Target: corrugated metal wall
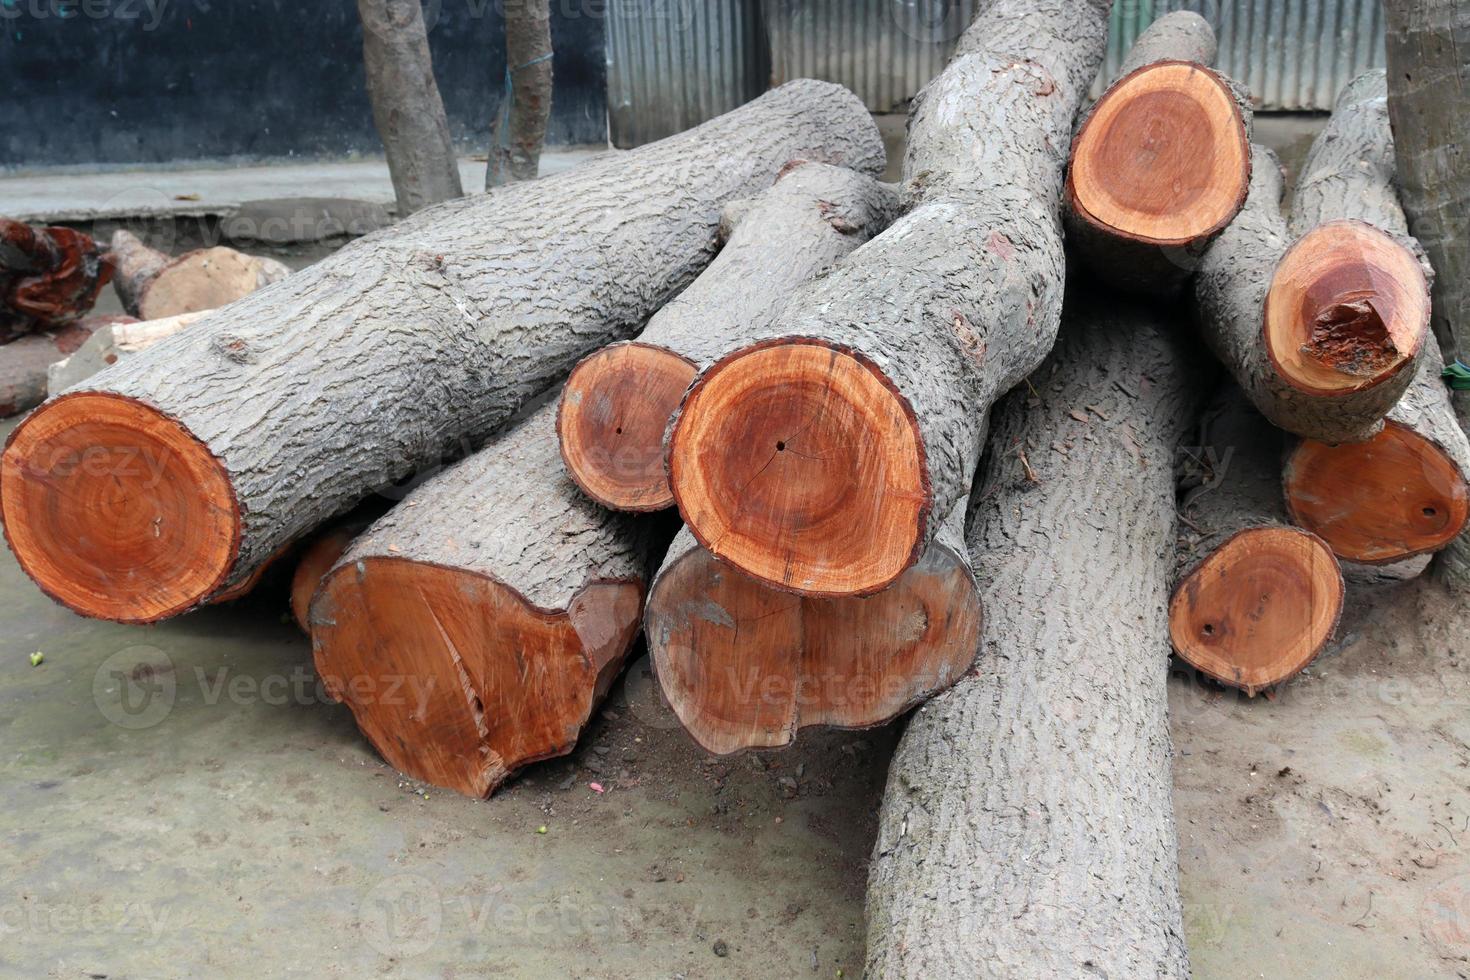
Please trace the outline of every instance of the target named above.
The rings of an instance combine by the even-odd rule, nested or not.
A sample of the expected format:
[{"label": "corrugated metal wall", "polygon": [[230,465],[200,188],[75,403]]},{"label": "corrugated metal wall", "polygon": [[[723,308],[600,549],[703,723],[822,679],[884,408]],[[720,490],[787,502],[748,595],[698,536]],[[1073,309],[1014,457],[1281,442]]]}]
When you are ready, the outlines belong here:
[{"label": "corrugated metal wall", "polygon": [[606,0],[606,34],[609,135],[614,146],[625,148],[642,144],[685,130],[753,99],[767,88],[770,74],[767,42],[759,6],[752,0]]},{"label": "corrugated metal wall", "polygon": [[[610,129],[615,146],[632,146],[685,129],[751,99],[768,86],[803,76],[840,82],[859,94],[874,113],[898,110],[944,66],[956,40],[984,0],[607,0],[608,97]],[[1136,36],[1159,15],[1179,8],[1198,11],[1215,25],[1220,43],[1219,68],[1248,84],[1258,107],[1267,110],[1329,110],[1339,89],[1362,70],[1384,64],[1384,26],[1379,0],[1116,0],[1104,77],[1110,78]]]},{"label": "corrugated metal wall", "polygon": [[1384,22],[1379,0],[1116,0],[1104,77],[1111,78],[1133,40],[1156,17],[1179,8],[1198,12],[1215,26],[1219,42],[1218,68],[1248,85],[1257,106],[1267,110],[1330,110],[1339,90],[1361,71],[1384,65]]}]

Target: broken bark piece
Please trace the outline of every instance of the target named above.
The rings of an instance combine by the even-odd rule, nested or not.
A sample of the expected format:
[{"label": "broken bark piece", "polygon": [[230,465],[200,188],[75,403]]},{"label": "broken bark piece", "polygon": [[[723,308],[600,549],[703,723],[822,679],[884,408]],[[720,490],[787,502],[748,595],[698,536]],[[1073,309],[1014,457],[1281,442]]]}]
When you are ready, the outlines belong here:
[{"label": "broken bark piece", "polygon": [[[869,875],[867,977],[1188,977],[1170,771],[1165,605],[1173,569],[1175,454],[1197,418],[1209,367],[1180,326],[1148,308],[1103,295],[1071,294],[1057,349],[1043,368],[996,406],[986,465],[976,487],[968,544],[986,607],[982,653],[974,671],[912,714],[892,761]],[[1069,457],[1047,448],[1063,442],[1075,446]]]},{"label": "broken bark piece", "polygon": [[800,729],[816,726],[857,729],[880,726],[958,680],[973,664],[978,647],[981,618],[980,600],[963,543],[964,508],[959,506],[922,559],[882,593],[864,598],[814,598],[773,589],[714,559],[686,529],[679,534],[651,588],[645,616],[649,647],[664,696],[685,728],[702,747],[715,754],[790,746]]},{"label": "broken bark piece", "polygon": [[1291,243],[1280,205],[1283,187],[1280,166],[1270,150],[1257,146],[1246,206],[1205,252],[1194,283],[1193,300],[1203,338],[1258,409],[1276,426],[1303,437],[1333,443],[1371,438],[1412,380],[1414,365],[1428,331],[1429,287],[1418,256],[1402,240],[1358,219],[1332,220],[1316,224]]},{"label": "broken bark piece", "polygon": [[1068,172],[1065,216],[1068,241],[1075,253],[1112,287],[1145,292],[1177,289],[1196,268],[1201,252],[1238,212],[1246,199],[1251,169],[1249,104],[1228,81],[1211,70],[1216,51],[1215,35],[1207,20],[1190,11],[1176,11],[1159,18],[1139,37],[1120,71],[1120,76],[1091,109],[1073,141]]},{"label": "broken bark piece", "polygon": [[95,304],[98,295],[113,273],[95,240],[83,233],[62,227],[39,228],[0,217],[0,346],[28,333],[65,327],[85,317]]},{"label": "broken bark piece", "polygon": [[[257,291],[158,344],[107,369],[39,410],[12,434],[0,465],[0,507],[16,559],[46,592],[85,616],[148,623],[182,613],[249,577],[281,549],[371,493],[478,444],[591,351],[629,336],[709,263],[722,205],[769,187],[783,164],[798,156],[876,173],[883,167],[883,142],[861,101],[840,86],[804,79],[784,85],[701,127],[627,153],[607,154],[564,173],[437,206],[360,240],[269,289]],[[198,478],[158,482],[123,465],[146,455]],[[102,467],[57,467],[72,452],[86,452]],[[108,547],[114,534],[131,547]]]},{"label": "broken bark piece", "polygon": [[201,311],[153,321],[139,321],[130,316],[116,317],[94,329],[84,343],[63,360],[57,361],[47,369],[46,384],[48,393],[54,396],[129,356],[146,349],[203,318],[213,311]]},{"label": "broken bark piece", "polygon": [[40,404],[46,398],[48,370],[71,355],[86,342],[96,327],[84,319],[79,322],[43,332],[26,334],[0,347],[0,418],[9,418]]},{"label": "broken bark piece", "polygon": [[[1441,377],[1443,362],[1432,337],[1425,336],[1412,385],[1387,415],[1384,429],[1368,440],[1334,445],[1306,439],[1294,448],[1284,468],[1286,500],[1294,521],[1322,537],[1340,558],[1366,564],[1389,564],[1446,547],[1464,530],[1470,514],[1466,480],[1470,473],[1470,443],[1456,420],[1449,392]],[[1388,110],[1387,81],[1383,70],[1372,70],[1351,81],[1337,99],[1332,117],[1307,154],[1290,216],[1293,230],[1344,217],[1364,221],[1406,242],[1410,231],[1395,189],[1396,161]],[[1351,315],[1374,337],[1383,336],[1374,299],[1353,304]]]},{"label": "broken bark piece", "polygon": [[1191,533],[1183,535],[1179,556],[1181,575],[1169,606],[1169,632],[1175,651],[1185,661],[1203,673],[1252,696],[1291,679],[1312,662],[1334,634],[1343,607],[1344,585],[1340,566],[1330,547],[1314,533],[1289,525],[1281,490],[1281,461],[1285,438],[1253,409],[1242,392],[1232,384],[1206,415],[1200,444],[1205,458],[1217,462],[1212,478],[1188,496],[1182,510]]},{"label": "broken bark piece", "polygon": [[522,765],[567,753],[618,673],[639,629],[651,545],[648,519],[606,510],[584,496],[562,469],[555,433],[555,405],[547,405],[484,449],[423,484],[353,543],[322,583],[310,607],[309,622],[317,670],[331,696],[347,704],[364,734],[391,765],[414,778],[471,796],[487,796]]},{"label": "broken bark piece", "polygon": [[1037,365],[1052,346],[1060,316],[1063,257],[1059,220],[1065,148],[1078,107],[1101,62],[1109,3],[1000,0],[985,10],[960,39],[950,65],[915,99],[904,171],[910,210],[880,235],[802,289],[756,342],[717,361],[696,379],[672,424],[669,460],[671,483],[681,514],[702,546],[757,580],[782,590],[827,597],[871,595],[889,586],[925,553],[943,517],[969,493],[989,405]]},{"label": "broken bark piece", "polygon": [[588,494],[606,506],[629,511],[651,511],[674,506],[665,468],[664,440],[669,420],[697,372],[771,322],[788,300],[791,292],[885,229],[899,211],[898,190],[852,170],[800,161],[783,169],[775,185],[755,198],[732,202],[724,211],[720,229],[726,245],[700,277],[654,316],[636,341],[610,346],[584,359],[573,371],[564,390],[558,426],[563,457],[572,476]]},{"label": "broken bark piece", "polygon": [[110,254],[118,269],[114,287],[128,312],[146,322],[220,308],[291,274],[291,270],[277,260],[249,255],[224,246],[196,250],[174,258],[151,248],[127,230],[119,230],[113,234]]}]

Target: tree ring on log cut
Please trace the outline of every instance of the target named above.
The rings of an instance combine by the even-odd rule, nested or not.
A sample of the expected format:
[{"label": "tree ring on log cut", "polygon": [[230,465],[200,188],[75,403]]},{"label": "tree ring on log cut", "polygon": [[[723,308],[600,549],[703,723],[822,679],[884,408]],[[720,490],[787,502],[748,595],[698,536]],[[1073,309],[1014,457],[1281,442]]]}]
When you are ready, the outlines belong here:
[{"label": "tree ring on log cut", "polygon": [[698,371],[695,363],[663,347],[635,342],[612,345],[580,361],[565,384],[558,411],[557,428],[562,456],[569,474],[582,490],[602,505],[620,510],[645,512],[665,509],[675,505],[665,466],[664,438],[671,418]]},{"label": "tree ring on log cut", "polygon": [[1285,472],[1286,497],[1293,521],[1321,537],[1340,558],[1366,564],[1385,564],[1441,549],[1463,531],[1470,516],[1470,490],[1459,468],[1439,444],[1391,418],[1379,434],[1362,442],[1332,445],[1305,439],[1292,453]]},{"label": "tree ring on log cut", "polygon": [[1162,61],[1141,67],[1117,83],[1102,96],[1076,137],[1066,185],[1073,210],[1091,223],[1124,237],[1159,246],[1184,246],[1208,238],[1226,226],[1244,203],[1250,181],[1251,153],[1242,113],[1228,84],[1211,70],[1190,62]]},{"label": "tree ring on log cut", "polygon": [[692,548],[658,576],[647,609],[647,632],[660,686],[683,726],[704,749],[717,754],[790,745],[799,729],[816,725],[859,730],[885,724],[924,699],[951,686],[975,663],[981,628],[981,599],[968,565],[945,545],[934,543],[918,564],[906,570],[890,588],[869,597],[823,598],[795,595],[770,588],[721,562],[703,548]]},{"label": "tree ring on log cut", "polygon": [[689,391],[670,438],[670,482],[681,513],[702,546],[758,580],[779,589],[830,597],[873,594],[887,587],[916,560],[925,543],[932,500],[922,438],[910,406],[878,367],[859,353],[825,341],[790,337],[762,342],[729,355],[705,372]]},{"label": "tree ring on log cut", "polygon": [[1337,220],[1319,226],[1297,240],[1283,256],[1274,273],[1264,308],[1264,341],[1272,363],[1285,382],[1306,393],[1317,395],[1345,394],[1382,384],[1404,370],[1410,370],[1428,333],[1430,310],[1428,282],[1416,256],[1396,239],[1369,224],[1354,220]]},{"label": "tree ring on log cut", "polygon": [[596,703],[605,695],[636,635],[642,612],[643,586],[635,582],[594,582],[582,587],[565,610],[540,609],[512,587],[486,574],[404,558],[372,555],[337,567],[323,582],[309,610],[316,669],[331,697],[348,704],[360,729],[389,764],[419,780],[471,796],[485,797],[521,766],[570,752]]},{"label": "tree ring on log cut", "polygon": [[1323,540],[1302,529],[1274,526],[1251,528],[1237,533],[1202,561],[1176,588],[1169,607],[1171,643],[1180,657],[1200,671],[1228,685],[1246,690],[1251,695],[1290,679],[1311,663],[1335,631],[1343,604],[1344,586],[1339,563]]},{"label": "tree ring on log cut", "polygon": [[222,586],[236,559],[239,540],[239,510],[229,478],[219,460],[181,423],[140,401],[110,393],[84,392],[59,398],[35,411],[11,435],[0,468],[0,508],[8,541],[22,568],[54,599],[84,616],[130,623],[153,622],[193,608]]}]

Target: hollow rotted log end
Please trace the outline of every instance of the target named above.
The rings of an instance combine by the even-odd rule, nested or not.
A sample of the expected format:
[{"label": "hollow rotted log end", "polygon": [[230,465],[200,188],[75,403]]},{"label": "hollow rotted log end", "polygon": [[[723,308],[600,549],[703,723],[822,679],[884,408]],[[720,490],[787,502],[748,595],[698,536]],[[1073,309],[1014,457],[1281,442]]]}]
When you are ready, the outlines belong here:
[{"label": "hollow rotted log end", "polygon": [[8,542],[23,570],[52,598],[84,616],[130,623],[153,622],[193,608],[220,588],[236,558],[240,532],[239,510],[224,466],[183,425],[146,404],[118,395],[84,392],[55,399],[34,412],[12,433],[0,462],[0,509]]},{"label": "hollow rotted log end", "polygon": [[1444,548],[1464,530],[1470,517],[1470,490],[1458,466],[1438,443],[1391,419],[1379,433],[1366,441],[1333,445],[1304,439],[1293,451],[1285,467],[1284,482],[1287,503],[1294,521],[1322,538],[1340,558],[1364,564],[1386,564]]},{"label": "hollow rotted log end", "polygon": [[670,434],[669,480],[681,513],[702,546],[759,581],[779,589],[827,597],[869,595],[887,587],[918,559],[926,543],[932,499],[919,426],[907,401],[873,362],[853,350],[809,338],[780,338],[736,351],[706,371],[689,391]]},{"label": "hollow rotted log end", "polygon": [[1308,394],[1327,396],[1366,389],[1385,383],[1411,367],[1429,331],[1429,287],[1417,257],[1396,239],[1363,221],[1345,220],[1322,224],[1294,242],[1276,268],[1266,300],[1264,334],[1266,348],[1275,369],[1288,384]]},{"label": "hollow rotted log end", "polygon": [[1179,583],[1169,605],[1170,638],[1177,655],[1203,673],[1252,695],[1290,680],[1313,661],[1335,632],[1343,606],[1344,586],[1340,565],[1327,544],[1310,532],[1283,526],[1262,526],[1240,531],[1211,553]]},{"label": "hollow rotted log end", "polygon": [[633,342],[612,345],[581,360],[567,381],[558,410],[557,426],[561,455],[572,478],[584,492],[604,506],[623,511],[657,511],[674,505],[665,467],[664,438],[670,420],[697,371],[692,361],[662,347]]}]

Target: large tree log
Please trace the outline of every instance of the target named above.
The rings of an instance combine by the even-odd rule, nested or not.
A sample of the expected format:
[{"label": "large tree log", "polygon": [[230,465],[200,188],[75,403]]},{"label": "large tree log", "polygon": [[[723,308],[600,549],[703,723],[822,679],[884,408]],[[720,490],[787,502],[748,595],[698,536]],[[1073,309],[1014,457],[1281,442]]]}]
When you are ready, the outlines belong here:
[{"label": "large tree log", "polygon": [[1264,421],[1236,386],[1230,385],[1207,413],[1201,428],[1199,456],[1213,466],[1208,480],[1188,493],[1182,511],[1191,532],[1181,536],[1179,555],[1180,579],[1169,606],[1169,630],[1174,649],[1184,661],[1207,675],[1252,695],[1290,680],[1313,661],[1335,632],[1343,604],[1344,585],[1340,566],[1327,544],[1311,532],[1289,526],[1281,492],[1281,464],[1285,435]]},{"label": "large tree log", "polygon": [[678,718],[699,744],[713,753],[788,746],[801,728],[816,726],[861,729],[883,724],[956,682],[976,660],[981,620],[980,600],[963,541],[964,507],[962,503],[940,530],[925,557],[883,592],[869,597],[832,599],[798,596],[769,587],[718,561],[685,530],[676,538],[649,594],[645,631],[661,689]]},{"label": "large tree log", "polygon": [[872,594],[889,586],[925,552],[940,522],[969,491],[990,405],[1039,363],[1053,344],[1060,315],[1063,268],[1060,214],[1065,149],[1079,105],[1100,64],[1110,3],[1103,0],[997,0],[962,35],[950,65],[918,95],[913,108],[904,173],[912,209],[889,229],[799,292],[758,343],[727,356],[702,373],[686,397],[671,429],[670,478],[680,511],[703,547],[762,582],[791,591],[830,597]]},{"label": "large tree log", "polygon": [[[1447,358],[1470,362],[1470,54],[1470,7],[1459,0],[1386,0],[1386,40],[1390,115],[1394,129],[1398,183],[1411,229],[1423,245],[1437,274],[1434,287],[1434,327]],[[1470,592],[1470,536],[1462,536],[1440,552],[1434,564],[1435,575],[1458,592]],[[1461,429],[1470,429],[1470,392],[1456,392],[1454,400]]]},{"label": "large tree log", "polygon": [[1118,80],[1103,94],[1081,125],[1072,146],[1064,214],[1068,242],[1074,253],[1113,287],[1154,294],[1177,289],[1192,274],[1205,247],[1229,222],[1245,202],[1250,176],[1250,106],[1230,82],[1210,70],[1216,55],[1216,37],[1207,20],[1194,12],[1178,11],[1162,16],[1140,35],[1120,70]]},{"label": "large tree log", "polygon": [[510,0],[502,5],[505,31],[507,65],[505,95],[510,104],[501,106],[500,115],[492,127],[491,144],[487,157],[485,190],[513,181],[533,179],[538,176],[539,164],[552,105],[553,71],[549,0]]},{"label": "large tree log", "polygon": [[1428,331],[1429,290],[1419,258],[1404,242],[1359,220],[1332,221],[1315,227],[1292,242],[1280,206],[1283,188],[1281,169],[1272,151],[1256,146],[1248,201],[1236,218],[1205,252],[1194,285],[1194,302],[1204,339],[1257,408],[1274,424],[1300,436],[1326,442],[1360,441],[1382,429],[1382,419],[1412,382],[1415,362]]},{"label": "large tree log", "polygon": [[152,321],[217,309],[290,275],[291,269],[272,258],[252,256],[224,246],[195,250],[173,258],[148,246],[130,232],[118,229],[112,237],[109,256],[116,267],[115,289],[126,310],[141,320]]},{"label": "large tree log", "polygon": [[357,0],[362,29],[366,81],[376,127],[383,144],[401,218],[427,206],[464,195],[456,155],[443,103],[435,80],[424,18],[420,0]]},{"label": "large tree log", "polygon": [[[309,616],[316,666],[330,695],[348,704],[361,730],[390,764],[417,779],[473,796],[486,796],[524,764],[568,753],[618,672],[637,635],[650,555],[650,529],[644,518],[607,511],[585,497],[566,476],[556,447],[554,406],[548,404],[497,441],[421,486],[353,543],[317,591]],[[397,682],[400,696],[386,695]]]},{"label": "large tree log", "polygon": [[587,357],[573,370],[564,391],[558,426],[563,457],[573,478],[590,496],[607,506],[630,511],[656,511],[674,504],[665,469],[664,439],[669,420],[697,372],[769,324],[789,300],[791,292],[885,229],[899,212],[897,189],[845,168],[805,163],[784,169],[776,184],[755,198],[731,202],[723,213],[720,232],[725,245],[709,267],[692,285],[657,313],[635,341],[614,345]]},{"label": "large tree log", "polygon": [[28,333],[64,327],[81,319],[92,309],[98,294],[112,275],[112,268],[91,236],[64,227],[38,228],[0,217],[0,346]]},{"label": "large tree log", "polygon": [[[1306,439],[1293,449],[1284,470],[1286,500],[1294,521],[1323,538],[1340,558],[1371,564],[1387,564],[1443,548],[1464,530],[1470,514],[1470,444],[1457,421],[1442,375],[1443,361],[1432,338],[1426,338],[1412,385],[1386,417],[1384,430],[1366,441],[1333,445]],[[1364,221],[1404,239],[1410,231],[1394,188],[1395,162],[1384,71],[1374,70],[1352,81],[1339,96],[1331,119],[1312,146],[1298,183],[1291,213],[1292,231],[1303,231],[1324,222],[1348,218]]]},{"label": "large tree log", "polygon": [[48,371],[58,362],[67,358],[87,342],[96,326],[85,320],[40,333],[28,333],[0,347],[0,419],[12,417],[41,403],[46,397]]},{"label": "large tree log", "polygon": [[914,713],[891,765],[869,880],[867,976],[875,977],[1185,977],[1188,973],[1178,885],[1167,716],[1166,606],[1174,540],[1174,454],[1197,414],[1205,360],[1174,323],[1110,297],[1084,295],[1071,302],[1060,342],[1048,364],[998,406],[983,485],[977,483],[968,544],[986,606],[982,657],[974,673]]},{"label": "large tree log", "polygon": [[798,157],[832,162],[876,174],[883,166],[882,138],[859,100],[840,86],[805,80],[790,83],[694,130],[630,152],[602,157],[562,174],[441,205],[350,244],[316,265],[251,295],[49,402],[13,433],[0,466],[0,498],[6,533],[21,566],[52,596],[87,616],[150,622],[185,611],[243,579],[295,539],[375,490],[485,438],[590,351],[629,336],[710,261],[722,205],[770,186],[783,163]]}]

